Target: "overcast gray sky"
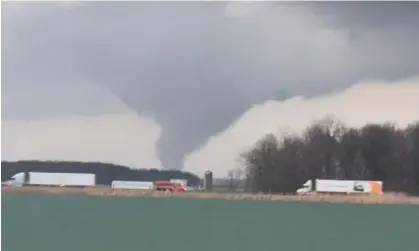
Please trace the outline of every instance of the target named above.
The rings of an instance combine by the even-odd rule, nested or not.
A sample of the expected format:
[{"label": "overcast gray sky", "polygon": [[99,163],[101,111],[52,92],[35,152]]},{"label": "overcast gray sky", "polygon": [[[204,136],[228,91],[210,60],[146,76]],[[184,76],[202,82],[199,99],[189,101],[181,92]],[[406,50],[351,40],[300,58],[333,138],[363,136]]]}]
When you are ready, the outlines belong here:
[{"label": "overcast gray sky", "polygon": [[[254,105],[270,100],[281,100],[295,95],[316,96],[342,90],[356,83],[371,79],[392,82],[419,75],[419,2],[335,2],[328,3],[274,2],[68,2],[19,3],[5,2],[2,10],[2,124],[7,125],[3,129],[2,152],[2,159],[40,158],[98,160],[129,164],[136,167],[149,167],[143,165],[159,165],[168,168],[182,168],[183,157],[203,146],[211,137],[220,134]],[[48,143],[53,134],[49,133],[39,138],[40,142],[22,144],[30,131],[40,133],[33,125],[44,130],[53,124],[58,136],[65,128],[72,131],[71,138],[78,138],[62,147],[63,142]],[[71,116],[73,124],[70,128],[67,116]],[[88,131],[81,133],[80,124]],[[95,148],[100,140],[100,149]],[[94,118],[101,118],[101,124]],[[138,158],[150,160],[141,162]]]}]

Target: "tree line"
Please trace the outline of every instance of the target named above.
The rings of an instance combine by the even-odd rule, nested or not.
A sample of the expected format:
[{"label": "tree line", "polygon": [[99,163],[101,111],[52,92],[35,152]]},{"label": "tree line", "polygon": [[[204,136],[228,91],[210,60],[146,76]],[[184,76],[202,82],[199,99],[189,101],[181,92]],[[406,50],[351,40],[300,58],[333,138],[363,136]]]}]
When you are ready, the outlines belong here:
[{"label": "tree line", "polygon": [[180,170],[169,170],[147,169],[134,169],[124,166],[105,163],[66,161],[22,161],[12,162],[2,161],[1,166],[2,181],[10,179],[10,177],[19,172],[54,172],[77,173],[94,173],[96,176],[96,184],[101,185],[111,185],[112,181],[116,180],[137,181],[150,181],[176,179],[186,179],[189,186],[199,186],[201,182],[200,178],[198,176],[188,172],[184,172]]},{"label": "tree line", "polygon": [[419,122],[413,123],[405,129],[399,129],[391,124],[368,124],[359,129],[348,127],[333,117],[327,117],[316,121],[301,134],[287,134],[280,137],[270,134],[261,139],[252,149],[243,153],[241,159],[245,167],[246,183],[246,190],[254,192],[279,193],[294,193],[306,180],[313,179],[373,180],[380,180],[384,182],[384,190],[419,194]]}]

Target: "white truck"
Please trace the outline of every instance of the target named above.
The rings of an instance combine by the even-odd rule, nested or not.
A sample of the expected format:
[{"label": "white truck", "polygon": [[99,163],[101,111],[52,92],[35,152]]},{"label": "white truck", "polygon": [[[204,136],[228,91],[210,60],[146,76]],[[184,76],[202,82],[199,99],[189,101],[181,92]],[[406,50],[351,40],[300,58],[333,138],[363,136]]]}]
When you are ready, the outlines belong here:
[{"label": "white truck", "polygon": [[14,175],[7,181],[3,183],[3,185],[10,186],[43,186],[80,187],[93,187],[96,183],[96,179],[95,174],[87,173],[59,173],[37,172],[21,172]]},{"label": "white truck", "polygon": [[186,184],[188,183],[186,179],[170,179],[171,182],[175,183],[180,184],[184,187],[186,191],[192,191],[197,190],[197,188],[191,187]]},{"label": "white truck", "polygon": [[322,193],[333,193],[356,194],[383,194],[383,181],[376,181],[344,180],[318,179],[306,181],[296,192],[301,195],[303,194]]},{"label": "white truck", "polygon": [[111,187],[114,189],[132,189],[147,190],[151,190],[154,188],[154,184],[153,182],[143,181],[130,181],[116,180],[112,182]]},{"label": "white truck", "polygon": [[186,187],[187,185],[187,180],[185,179],[170,179],[170,182],[177,183],[182,185]]}]

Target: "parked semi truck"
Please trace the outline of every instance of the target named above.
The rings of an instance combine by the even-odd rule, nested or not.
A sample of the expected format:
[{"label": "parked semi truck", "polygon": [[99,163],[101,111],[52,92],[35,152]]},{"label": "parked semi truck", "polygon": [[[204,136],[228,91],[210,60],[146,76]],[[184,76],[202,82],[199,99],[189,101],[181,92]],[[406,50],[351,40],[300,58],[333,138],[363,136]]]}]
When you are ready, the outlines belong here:
[{"label": "parked semi truck", "polygon": [[131,189],[148,190],[152,190],[153,188],[153,182],[143,181],[130,181],[116,180],[112,182],[111,187],[115,189]]},{"label": "parked semi truck", "polygon": [[59,173],[37,172],[21,172],[14,175],[7,181],[2,185],[9,186],[61,186],[90,187],[95,186],[96,182],[95,174],[87,173]]},{"label": "parked semi truck", "polygon": [[159,191],[187,191],[187,187],[181,183],[169,181],[165,181],[154,181],[153,184],[153,189]]},{"label": "parked semi truck", "polygon": [[197,190],[193,187],[188,187],[187,184],[187,180],[181,179],[171,179],[168,181],[159,181],[155,182],[147,181],[130,181],[116,180],[112,182],[111,187],[114,189],[126,189],[147,190],[158,190],[187,191],[185,190],[189,191]]},{"label": "parked semi truck", "polygon": [[325,193],[333,193],[356,194],[383,194],[383,181],[376,181],[342,180],[318,179],[313,180],[309,180],[304,183],[301,188],[297,189],[297,194]]}]

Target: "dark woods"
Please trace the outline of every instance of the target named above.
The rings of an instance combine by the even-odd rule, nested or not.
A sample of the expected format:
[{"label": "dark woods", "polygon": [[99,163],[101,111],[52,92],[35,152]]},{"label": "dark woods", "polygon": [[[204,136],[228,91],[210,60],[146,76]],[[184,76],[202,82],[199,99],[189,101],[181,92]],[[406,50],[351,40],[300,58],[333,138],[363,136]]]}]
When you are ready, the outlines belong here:
[{"label": "dark woods", "polygon": [[383,180],[385,191],[394,191],[414,193],[419,193],[419,122],[413,124],[404,130],[398,129],[390,124],[373,124],[367,125],[360,129],[349,128],[333,118],[328,117],[311,125],[302,135],[284,135],[280,139],[272,135],[268,135],[261,139],[254,148],[241,156],[244,163],[247,177],[247,190],[255,192],[284,193],[294,193],[306,180],[315,178],[326,179],[373,180]]}]

